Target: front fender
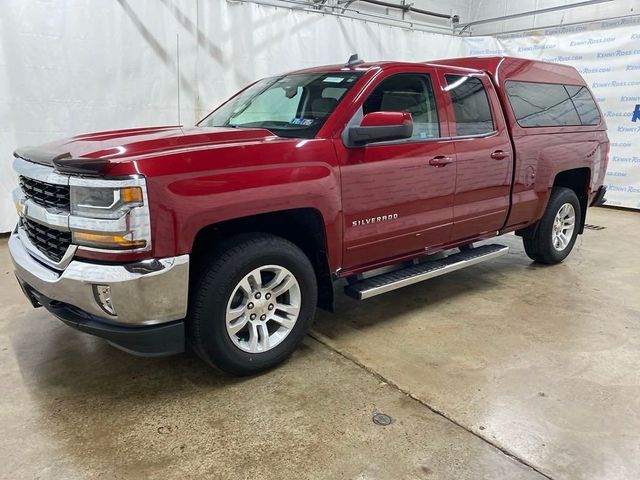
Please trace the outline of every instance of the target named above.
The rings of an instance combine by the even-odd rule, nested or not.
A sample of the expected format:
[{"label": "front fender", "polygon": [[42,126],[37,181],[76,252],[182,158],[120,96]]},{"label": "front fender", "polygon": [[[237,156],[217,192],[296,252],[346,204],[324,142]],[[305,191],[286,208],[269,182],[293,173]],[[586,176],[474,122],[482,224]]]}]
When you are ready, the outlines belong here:
[{"label": "front fender", "polygon": [[299,208],[311,208],[320,212],[324,221],[330,268],[337,269],[341,261],[341,210],[339,173],[332,144],[323,140],[293,141],[289,139],[238,148],[228,148],[216,151],[194,152],[187,158],[178,159],[182,168],[174,167],[169,175],[150,176],[148,182],[155,256],[167,251],[190,253],[196,235],[203,227],[226,221],[261,214]]}]

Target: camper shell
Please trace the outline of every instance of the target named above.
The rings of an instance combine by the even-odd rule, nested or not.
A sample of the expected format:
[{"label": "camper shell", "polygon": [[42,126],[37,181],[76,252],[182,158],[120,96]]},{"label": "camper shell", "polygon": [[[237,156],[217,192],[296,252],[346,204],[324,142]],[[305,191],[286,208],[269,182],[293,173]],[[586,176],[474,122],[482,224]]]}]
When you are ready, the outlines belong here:
[{"label": "camper shell", "polygon": [[[578,71],[573,67],[561,64],[506,56],[477,56],[437,60],[429,63],[449,66],[464,67],[485,73],[489,75],[504,107],[511,105],[505,86],[510,81],[550,84],[558,84],[584,87],[589,91],[589,95],[593,98],[593,94],[588,85]],[[504,112],[511,132],[515,136],[539,133],[566,133],[574,131],[578,128],[582,131],[607,130],[604,118],[595,101],[597,110],[601,121],[596,125],[574,125],[562,127],[523,127],[519,125],[511,108],[504,108]]]}]

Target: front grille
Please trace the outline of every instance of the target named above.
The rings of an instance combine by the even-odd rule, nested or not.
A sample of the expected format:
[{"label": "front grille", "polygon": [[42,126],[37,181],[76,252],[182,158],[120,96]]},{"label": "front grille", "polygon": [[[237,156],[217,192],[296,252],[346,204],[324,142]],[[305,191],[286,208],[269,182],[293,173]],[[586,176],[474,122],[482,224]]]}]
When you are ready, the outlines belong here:
[{"label": "front grille", "polygon": [[60,262],[71,242],[71,233],[58,230],[45,226],[26,218],[22,218],[22,225],[30,241],[43,253],[52,260],[56,262]]},{"label": "front grille", "polygon": [[50,208],[51,207],[66,211],[70,211],[70,191],[69,186],[52,184],[26,177],[20,175],[19,180],[20,186],[25,195],[39,205]]}]

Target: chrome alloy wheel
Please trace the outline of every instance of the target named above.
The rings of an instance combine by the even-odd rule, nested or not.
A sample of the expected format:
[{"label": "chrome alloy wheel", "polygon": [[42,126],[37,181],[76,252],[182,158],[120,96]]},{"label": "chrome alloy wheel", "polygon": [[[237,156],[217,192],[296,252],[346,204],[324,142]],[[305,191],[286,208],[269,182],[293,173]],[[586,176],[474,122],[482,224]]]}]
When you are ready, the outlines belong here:
[{"label": "chrome alloy wheel", "polygon": [[569,203],[565,203],[559,209],[554,220],[552,231],[552,241],[554,248],[558,251],[563,251],[569,244],[572,238],[575,227],[576,215],[573,205]]},{"label": "chrome alloy wheel", "polygon": [[282,342],[289,334],[293,328],[299,316],[301,305],[301,290],[298,282],[294,275],[286,268],[276,265],[266,265],[255,269],[245,276],[236,286],[227,304],[225,322],[228,335],[236,346],[247,353],[263,353],[272,349]]}]

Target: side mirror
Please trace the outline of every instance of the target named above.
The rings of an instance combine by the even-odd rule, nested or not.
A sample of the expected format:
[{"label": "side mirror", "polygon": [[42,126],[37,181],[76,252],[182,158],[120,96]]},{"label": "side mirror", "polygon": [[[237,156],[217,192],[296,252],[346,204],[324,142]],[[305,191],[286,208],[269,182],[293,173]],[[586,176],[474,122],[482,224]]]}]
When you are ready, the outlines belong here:
[{"label": "side mirror", "polygon": [[380,111],[366,114],[362,120],[360,126],[353,126],[349,128],[348,135],[349,144],[352,146],[358,146],[377,141],[386,141],[403,139],[412,137],[413,131],[413,125],[412,114],[405,112],[396,112]]}]

